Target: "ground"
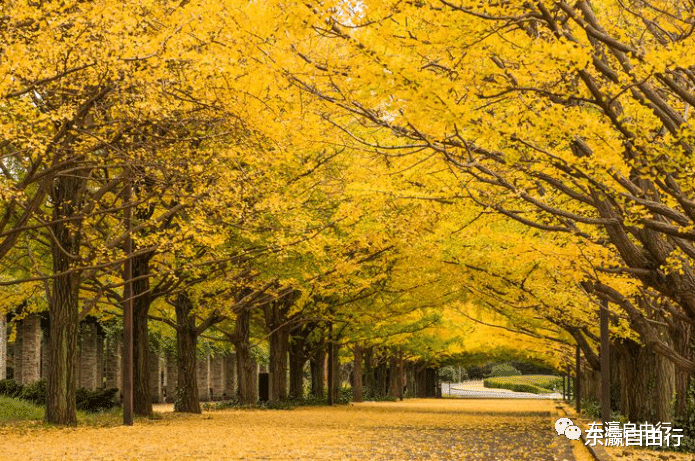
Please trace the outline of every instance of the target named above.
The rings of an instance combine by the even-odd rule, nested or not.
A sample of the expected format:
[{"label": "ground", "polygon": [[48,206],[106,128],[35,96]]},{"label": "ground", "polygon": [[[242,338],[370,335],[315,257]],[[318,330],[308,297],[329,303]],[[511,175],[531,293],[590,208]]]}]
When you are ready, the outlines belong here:
[{"label": "ground", "polygon": [[585,461],[581,449],[576,457],[569,444],[582,445],[559,436],[554,432],[555,402],[547,400],[415,399],[402,402],[366,403],[333,407],[307,407],[290,410],[231,410],[207,412],[202,415],[179,415],[162,412],[162,420],[138,420],[133,427],[112,426],[108,427],[83,426],[72,429],[46,427],[41,424],[0,427],[1,460],[238,460],[283,459],[316,460],[452,460],[517,461],[527,459],[537,461]]}]

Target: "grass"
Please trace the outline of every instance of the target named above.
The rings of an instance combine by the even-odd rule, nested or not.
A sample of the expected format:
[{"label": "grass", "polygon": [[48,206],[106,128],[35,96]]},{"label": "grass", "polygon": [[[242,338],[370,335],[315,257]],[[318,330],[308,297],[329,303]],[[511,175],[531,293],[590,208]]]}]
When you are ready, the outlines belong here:
[{"label": "grass", "polygon": [[556,376],[546,375],[523,375],[521,376],[510,376],[486,378],[484,381],[484,386],[490,388],[499,388],[511,390],[517,392],[525,392],[537,394],[552,393],[558,388],[562,386],[562,378]]},{"label": "grass", "polygon": [[43,420],[45,409],[41,406],[37,406],[25,401],[8,397],[0,396],[0,424],[5,424],[9,422],[32,420]]}]

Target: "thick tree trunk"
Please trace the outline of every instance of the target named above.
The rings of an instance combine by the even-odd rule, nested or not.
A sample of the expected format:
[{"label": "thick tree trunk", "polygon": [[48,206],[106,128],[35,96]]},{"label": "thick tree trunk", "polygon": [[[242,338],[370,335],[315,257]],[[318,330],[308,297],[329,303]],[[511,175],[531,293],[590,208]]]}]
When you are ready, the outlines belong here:
[{"label": "thick tree trunk", "polygon": [[73,270],[73,258],[79,254],[81,221],[74,219],[78,213],[82,196],[86,183],[86,171],[73,171],[69,175],[59,176],[54,179],[51,194],[53,206],[53,222],[51,226],[52,236],[51,243],[53,270],[52,290],[49,299],[50,337],[50,366],[47,382],[47,400],[45,417],[48,422],[57,424],[76,425],[76,378],[77,344],[79,321],[79,290],[80,278],[79,273]]},{"label": "thick tree trunk", "polygon": [[287,315],[293,298],[289,297],[277,300],[264,306],[264,310],[266,326],[269,331],[270,355],[269,368],[270,388],[269,397],[271,401],[286,401],[288,396],[287,385],[288,352],[290,327]]},{"label": "thick tree trunk", "polygon": [[301,338],[293,338],[289,348],[290,387],[289,394],[291,399],[303,399],[304,368],[307,360],[305,353],[305,341]]},{"label": "thick tree trunk", "polygon": [[353,349],[353,402],[363,402],[363,393],[362,350],[361,346],[355,345]]},{"label": "thick tree trunk", "polygon": [[[675,372],[675,391],[676,395],[674,412],[674,416],[680,419],[687,417],[688,407],[688,391],[691,379],[691,374],[681,369],[677,368]],[[692,349],[694,337],[692,333],[693,329],[691,325],[684,322],[678,322],[676,327],[669,332],[677,352],[684,357],[692,360]]]},{"label": "thick tree trunk", "polygon": [[328,366],[329,375],[328,384],[328,394],[329,398],[328,400],[329,406],[338,402],[339,396],[339,392],[341,384],[339,362],[339,345],[337,344],[337,340],[333,340],[329,343]]},{"label": "thick tree trunk", "polygon": [[675,385],[675,369],[672,363],[643,346],[627,340],[618,346],[620,353],[620,371],[621,411],[631,421],[639,422],[648,421],[671,421],[670,403]]},{"label": "thick tree trunk", "polygon": [[148,315],[151,302],[149,277],[144,277],[150,273],[149,262],[153,253],[146,253],[132,257],[133,298],[133,414],[150,417],[153,413],[152,404],[152,396],[149,359],[148,324]]},{"label": "thick tree trunk", "polygon": [[270,361],[269,365],[270,381],[270,401],[286,401],[288,396],[287,385],[289,333],[287,326],[281,326],[276,328],[270,335]]},{"label": "thick tree trunk", "polygon": [[237,361],[237,373],[238,395],[240,403],[246,405],[255,405],[258,397],[257,382],[257,366],[250,353],[249,331],[250,313],[247,309],[245,309],[237,315],[236,324],[235,339],[234,343]]},{"label": "thick tree trunk", "polygon": [[388,395],[391,397],[399,397],[400,393],[399,390],[398,367],[398,358],[394,357],[389,358],[388,377]]},{"label": "thick tree trunk", "polygon": [[7,375],[7,331],[6,314],[0,314],[0,380],[6,379]]},{"label": "thick tree trunk", "polygon": [[314,397],[320,398],[324,396],[325,390],[325,375],[326,351],[324,347],[320,347],[310,358],[311,380],[311,392]]},{"label": "thick tree trunk", "polygon": [[385,362],[380,362],[375,368],[375,387],[376,391],[374,395],[383,396],[387,395],[387,383],[388,385],[387,376],[387,367]]},{"label": "thick tree trunk", "polygon": [[193,307],[189,297],[184,293],[177,295],[175,306],[177,325],[177,359],[178,363],[177,376],[177,388],[174,403],[175,412],[202,413],[199,401],[196,371],[196,356],[197,334],[195,323],[195,318],[191,313]]}]

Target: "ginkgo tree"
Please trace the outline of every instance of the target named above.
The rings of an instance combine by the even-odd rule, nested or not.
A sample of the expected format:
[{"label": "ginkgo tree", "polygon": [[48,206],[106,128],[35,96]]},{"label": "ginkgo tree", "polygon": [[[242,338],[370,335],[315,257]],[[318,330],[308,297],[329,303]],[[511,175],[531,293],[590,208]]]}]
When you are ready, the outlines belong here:
[{"label": "ginkgo tree", "polygon": [[[414,162],[434,158],[457,174],[448,184],[456,194],[536,230],[565,234],[581,241],[590,256],[608,250],[613,256],[599,258],[592,271],[583,274],[582,286],[589,294],[611,302],[645,345],[690,375],[695,369],[688,347],[683,342],[692,325],[693,196],[691,162],[692,138],[693,68],[689,58],[692,53],[692,4],[671,1],[625,2],[609,0],[580,1],[572,4],[562,1],[480,3],[439,1],[408,3],[383,1],[367,2],[350,12],[340,3],[312,6],[312,28],[295,36],[296,60],[283,68],[293,83],[327,102],[327,118],[366,145],[388,157],[409,156]],[[384,144],[383,135],[367,136],[355,124],[391,131],[395,139]],[[314,44],[332,42],[332,49]],[[666,338],[660,324],[669,325]],[[686,388],[679,384],[681,402]]]}]

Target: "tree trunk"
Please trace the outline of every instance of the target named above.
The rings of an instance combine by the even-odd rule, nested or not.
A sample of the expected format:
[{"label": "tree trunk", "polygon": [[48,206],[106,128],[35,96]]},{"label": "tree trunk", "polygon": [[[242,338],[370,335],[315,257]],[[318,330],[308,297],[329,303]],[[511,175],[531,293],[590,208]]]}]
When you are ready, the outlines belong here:
[{"label": "tree trunk", "polygon": [[671,416],[669,407],[675,384],[674,380],[675,370],[672,364],[647,348],[631,341],[625,340],[618,347],[620,351],[620,372],[621,412],[631,421],[638,422],[649,421],[671,421]]},{"label": "tree trunk", "polygon": [[398,367],[398,361],[396,357],[389,358],[388,377],[388,395],[391,397],[399,397],[400,393],[399,390]]},{"label": "tree trunk", "polygon": [[353,402],[363,402],[363,388],[362,365],[362,348],[356,344],[353,349],[353,361],[354,365],[353,370]]},{"label": "tree trunk", "polygon": [[235,340],[234,343],[237,361],[237,375],[238,395],[240,403],[246,405],[256,405],[257,397],[256,379],[257,369],[255,361],[251,356],[250,351],[249,333],[250,313],[247,309],[245,309],[237,315],[236,324]]},{"label": "tree trunk", "polygon": [[404,398],[405,388],[404,390],[405,384],[405,378],[404,361],[403,354],[400,352],[398,360],[398,379],[399,395],[399,399],[402,401]]},{"label": "tree trunk", "polygon": [[74,257],[79,254],[81,221],[76,218],[86,183],[84,171],[73,171],[70,175],[59,176],[54,179],[51,195],[53,206],[53,222],[50,227],[52,232],[51,244],[53,269],[52,291],[48,301],[50,321],[49,339],[50,349],[50,365],[47,382],[47,400],[45,417],[47,422],[66,425],[76,425],[76,374],[77,344],[79,320],[79,297],[80,275],[73,268]]},{"label": "tree trunk", "polygon": [[304,367],[307,360],[305,352],[305,339],[296,336],[290,344],[289,351],[290,379],[290,387],[289,394],[291,399],[302,399],[303,397]]},{"label": "tree trunk", "polygon": [[270,355],[269,365],[270,391],[269,397],[271,401],[286,401],[288,396],[287,389],[287,377],[288,355],[290,326],[287,314],[293,298],[289,296],[287,298],[276,300],[264,306],[264,310],[266,326],[269,331]]},{"label": "tree trunk", "polygon": [[375,394],[381,397],[385,396],[387,393],[387,367],[385,362],[381,362],[376,366],[375,371],[375,384],[376,392]]},{"label": "tree trunk", "polygon": [[276,328],[270,333],[270,361],[269,365],[270,381],[270,401],[286,401],[288,396],[287,384],[288,348],[289,334],[288,327],[284,325]]},{"label": "tree trunk", "polygon": [[196,356],[197,334],[195,323],[195,318],[191,313],[193,307],[190,298],[184,293],[177,295],[175,306],[177,325],[177,359],[178,363],[177,376],[177,386],[174,409],[176,412],[201,413],[198,392],[196,370]]},{"label": "tree trunk", "polygon": [[339,361],[339,346],[336,339],[329,345],[329,365],[329,375],[328,392],[332,399],[329,400],[330,404],[338,403],[339,396],[339,392],[341,385]]},{"label": "tree trunk", "polygon": [[144,277],[150,273],[149,262],[153,253],[146,253],[132,257],[133,297],[133,412],[137,415],[150,417],[153,413],[149,359],[148,322],[147,318],[151,302],[149,277]]},{"label": "tree trunk", "polygon": [[7,331],[6,314],[0,314],[0,380],[4,380],[7,376],[6,372],[7,368]]},{"label": "tree trunk", "polygon": [[[680,419],[687,418],[688,408],[688,391],[690,384],[691,374],[677,367],[675,377],[675,389],[676,395],[674,412],[674,416]],[[692,326],[684,322],[678,322],[678,327],[669,332],[674,344],[674,349],[681,355],[691,359],[693,342]]]},{"label": "tree trunk", "polygon": [[369,400],[376,394],[376,385],[373,355],[374,347],[370,347],[362,351],[363,360],[364,364],[364,383],[363,395],[366,395]]},{"label": "tree trunk", "polygon": [[310,359],[311,377],[311,392],[313,396],[319,398],[323,397],[325,390],[325,385],[324,378],[325,374],[326,352],[325,348],[323,347],[314,353]]}]

